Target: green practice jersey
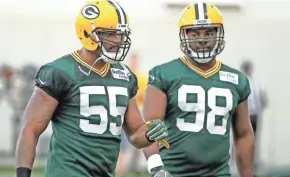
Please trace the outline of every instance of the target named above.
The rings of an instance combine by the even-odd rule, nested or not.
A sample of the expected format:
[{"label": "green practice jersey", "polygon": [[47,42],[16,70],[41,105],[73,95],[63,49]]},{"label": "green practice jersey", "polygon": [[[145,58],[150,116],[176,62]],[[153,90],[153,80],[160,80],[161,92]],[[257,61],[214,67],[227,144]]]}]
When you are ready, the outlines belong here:
[{"label": "green practice jersey", "polygon": [[233,115],[239,103],[247,99],[250,93],[250,89],[248,79],[240,72],[218,61],[212,68],[205,72],[194,66],[184,57],[183,57],[155,67],[149,73],[149,83],[157,88],[167,95],[167,105],[166,114],[164,120],[168,128],[168,141],[171,146],[169,150],[160,145],[160,152],[166,169],[175,177],[179,177],[230,176],[229,162],[230,156],[229,152],[230,144],[230,132]]},{"label": "green practice jersey", "polygon": [[121,128],[130,98],[134,97],[138,89],[136,77],[124,64],[107,64],[99,71],[93,69],[89,75],[89,66],[83,62],[77,52],[73,52],[72,54],[68,55],[42,66],[35,77],[36,85],[58,101],[59,104],[52,118],[52,125],[53,133],[51,138],[50,145],[45,173],[45,177],[111,177],[115,176],[115,168],[120,146],[120,140]]}]

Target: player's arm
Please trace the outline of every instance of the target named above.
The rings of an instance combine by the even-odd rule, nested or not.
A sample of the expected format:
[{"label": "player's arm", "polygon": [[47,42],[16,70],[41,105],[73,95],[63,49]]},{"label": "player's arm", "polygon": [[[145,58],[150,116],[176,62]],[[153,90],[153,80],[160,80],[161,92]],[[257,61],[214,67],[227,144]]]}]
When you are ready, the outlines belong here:
[{"label": "player's arm", "polygon": [[153,143],[153,142],[162,140],[166,138],[167,136],[167,129],[165,125],[162,121],[155,118],[155,119],[150,120],[151,127],[147,129],[144,121],[137,105],[136,98],[137,89],[138,89],[136,76],[131,80],[136,80],[135,82],[132,82],[132,86],[135,88],[131,88],[131,98],[129,102],[127,112],[126,112],[124,121],[123,126],[124,129],[129,141],[137,148],[143,148],[148,146]]},{"label": "player's arm", "polygon": [[[164,86],[166,85],[160,75],[160,74],[156,68],[152,69],[149,73],[149,85],[147,86],[144,98],[143,107],[143,116],[146,122],[154,119],[157,118],[161,120],[164,120],[167,104],[167,95],[163,92],[165,92],[165,90]],[[153,176],[157,174],[162,173],[160,176],[170,176],[169,172],[166,171],[162,162],[162,160],[159,154],[159,146],[158,142],[156,142],[151,145],[143,149],[143,152],[147,160],[147,168],[149,173]]]},{"label": "player's arm", "polygon": [[[24,173],[19,171],[28,171],[32,168],[35,156],[36,147],[39,137],[47,127],[49,123],[53,113],[58,104],[58,102],[44,91],[37,87],[35,87],[34,91],[26,108],[23,115],[23,124],[16,148],[16,165],[18,177],[20,173],[25,177]],[[25,170],[25,168],[29,168],[27,169]]]},{"label": "player's arm", "polygon": [[237,160],[237,164],[239,172],[241,177],[246,177],[253,176],[254,157],[255,145],[255,139],[249,116],[248,107],[248,103],[247,98],[250,93],[250,90],[247,82],[247,86],[241,91],[245,93],[241,101],[238,105],[235,112],[233,122],[233,128],[235,144]]},{"label": "player's arm", "polygon": [[130,100],[123,124],[123,128],[127,136],[130,143],[134,146],[139,149],[143,148],[153,143],[146,138],[146,134],[145,123],[141,116],[141,115],[136,103],[136,99],[135,97]]},{"label": "player's arm", "polygon": [[63,75],[57,70],[53,66],[45,65],[40,68],[37,74],[35,80],[36,84],[34,91],[24,112],[23,117],[23,121],[16,149],[16,159],[17,177],[29,177],[31,172],[35,156],[36,147],[39,137],[47,127],[55,110],[58,105],[58,98],[60,98],[62,92],[67,84],[66,79],[63,79]]}]

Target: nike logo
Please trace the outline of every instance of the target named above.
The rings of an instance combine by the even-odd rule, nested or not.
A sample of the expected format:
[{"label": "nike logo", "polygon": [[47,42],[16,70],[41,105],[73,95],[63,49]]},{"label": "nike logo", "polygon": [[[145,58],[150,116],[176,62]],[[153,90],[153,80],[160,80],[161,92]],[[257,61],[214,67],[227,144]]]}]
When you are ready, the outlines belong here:
[{"label": "nike logo", "polygon": [[88,75],[90,75],[82,69],[80,65],[79,64],[78,68],[83,74]]},{"label": "nike logo", "polygon": [[152,80],[153,82],[155,79],[155,77],[150,75],[149,76]]},{"label": "nike logo", "polygon": [[39,78],[39,82],[44,85],[46,82],[45,80],[45,82],[43,81]]}]

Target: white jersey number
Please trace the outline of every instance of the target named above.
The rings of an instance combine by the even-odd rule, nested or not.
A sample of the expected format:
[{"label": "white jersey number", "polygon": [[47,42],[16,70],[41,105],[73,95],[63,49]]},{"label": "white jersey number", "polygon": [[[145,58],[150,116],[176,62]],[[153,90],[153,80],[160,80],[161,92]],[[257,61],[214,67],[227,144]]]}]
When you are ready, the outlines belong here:
[{"label": "white jersey number", "polygon": [[[108,111],[104,106],[100,105],[90,105],[89,100],[90,95],[104,95],[106,94],[105,87],[103,86],[84,86],[79,88],[80,90],[80,114],[83,116],[88,117],[94,115],[99,115],[101,120],[99,125],[95,124],[90,124],[88,119],[81,119],[80,121],[80,125],[79,125],[82,130],[83,131],[89,133],[102,134],[107,130],[108,120]],[[110,111],[110,115],[111,115],[117,119],[119,115],[121,120],[121,125],[122,125],[124,119],[124,115],[127,107],[117,106],[117,101],[116,96],[119,95],[128,96],[127,88],[123,87],[117,87],[109,86],[108,88],[107,86],[109,105]],[[109,127],[110,132],[114,135],[120,135],[121,133],[121,126],[120,127],[115,124],[117,123],[111,123],[110,122]]]},{"label": "white jersey number", "polygon": [[[207,93],[201,86],[191,85],[182,85],[178,91],[178,105],[181,110],[185,112],[196,112],[196,118],[195,123],[185,122],[185,118],[177,118],[177,126],[181,131],[198,132],[204,128],[204,123],[206,117],[207,119],[207,123],[205,128],[212,134],[223,135],[226,133],[227,123],[229,116],[229,112],[233,107],[233,96],[230,90],[225,88],[219,88],[213,87],[209,89]],[[192,93],[197,95],[197,103],[190,103],[186,102],[188,93]],[[216,98],[219,97],[225,97],[226,101],[226,106],[222,107],[216,105]],[[222,121],[222,125],[215,125],[216,115],[223,116]],[[206,104],[212,110],[206,114]],[[207,104],[206,101],[206,93],[207,95]]]}]

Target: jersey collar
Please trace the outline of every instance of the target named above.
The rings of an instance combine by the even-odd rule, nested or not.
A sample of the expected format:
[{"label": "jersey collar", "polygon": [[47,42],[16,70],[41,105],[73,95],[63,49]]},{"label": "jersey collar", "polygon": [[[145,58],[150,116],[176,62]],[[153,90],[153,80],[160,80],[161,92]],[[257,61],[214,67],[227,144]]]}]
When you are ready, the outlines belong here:
[{"label": "jersey collar", "polygon": [[[92,71],[101,76],[101,77],[105,77],[107,74],[110,68],[110,64],[108,63],[107,63],[99,70],[98,70],[94,68],[92,68]],[[77,62],[86,67],[89,69],[91,69],[91,66],[85,62],[84,62],[80,56],[77,51],[73,51],[75,52],[71,53],[71,55]]]},{"label": "jersey collar", "polygon": [[204,71],[199,68],[191,63],[187,58],[187,56],[186,58],[185,56],[180,58],[182,62],[192,70],[198,74],[205,78],[208,78],[214,75],[219,71],[220,71],[222,64],[220,61],[216,60],[216,61],[215,65],[208,69],[209,70]]}]

